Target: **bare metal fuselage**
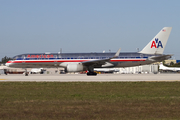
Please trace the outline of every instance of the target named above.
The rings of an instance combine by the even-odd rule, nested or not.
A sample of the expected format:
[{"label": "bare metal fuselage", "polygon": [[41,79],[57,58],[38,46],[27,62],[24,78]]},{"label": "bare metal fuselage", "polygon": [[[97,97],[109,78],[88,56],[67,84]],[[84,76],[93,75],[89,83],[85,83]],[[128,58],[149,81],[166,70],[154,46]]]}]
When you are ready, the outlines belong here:
[{"label": "bare metal fuselage", "polygon": [[[14,57],[14,60],[7,62],[6,65],[10,67],[25,68],[40,68],[45,67],[43,68],[62,67],[66,67],[66,64],[73,63],[78,63],[78,62],[82,63],[82,62],[98,60],[110,58],[116,53],[66,53],[56,54],[54,53],[50,54],[40,53],[38,54],[24,54],[18,55]],[[137,53],[133,52],[135,53],[122,53],[116,58],[111,59],[108,63],[107,61],[104,65],[95,65],[92,67],[97,68],[101,68],[120,67],[127,67],[136,66],[154,63],[155,62],[159,62],[170,58],[168,57],[167,57],[159,59],[153,60],[149,58],[153,57],[164,56],[162,55],[154,55]]]}]

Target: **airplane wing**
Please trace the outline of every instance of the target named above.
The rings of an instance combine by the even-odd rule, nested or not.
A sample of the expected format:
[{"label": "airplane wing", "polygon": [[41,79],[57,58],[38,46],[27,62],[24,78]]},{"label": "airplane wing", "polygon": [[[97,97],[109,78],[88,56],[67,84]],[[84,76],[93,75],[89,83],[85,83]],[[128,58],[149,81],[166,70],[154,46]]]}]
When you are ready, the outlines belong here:
[{"label": "airplane wing", "polygon": [[91,66],[102,67],[100,66],[105,64],[105,63],[110,61],[110,60],[119,56],[121,48],[119,48],[119,49],[113,57],[106,59],[101,59],[97,60],[89,61],[82,62],[83,65],[87,66]]},{"label": "airplane wing", "polygon": [[174,55],[161,55],[163,56],[160,56],[156,57],[158,56],[153,56],[149,58],[148,59],[148,60],[155,61],[163,61],[161,60],[172,58],[170,57]]}]

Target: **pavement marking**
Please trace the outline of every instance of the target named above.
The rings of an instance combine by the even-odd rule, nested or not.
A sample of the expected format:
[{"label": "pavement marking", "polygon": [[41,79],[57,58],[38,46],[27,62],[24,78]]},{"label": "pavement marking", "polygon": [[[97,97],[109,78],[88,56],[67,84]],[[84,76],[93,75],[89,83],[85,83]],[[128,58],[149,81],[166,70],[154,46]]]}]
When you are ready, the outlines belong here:
[{"label": "pavement marking", "polygon": [[7,80],[5,79],[0,79],[1,80]]}]

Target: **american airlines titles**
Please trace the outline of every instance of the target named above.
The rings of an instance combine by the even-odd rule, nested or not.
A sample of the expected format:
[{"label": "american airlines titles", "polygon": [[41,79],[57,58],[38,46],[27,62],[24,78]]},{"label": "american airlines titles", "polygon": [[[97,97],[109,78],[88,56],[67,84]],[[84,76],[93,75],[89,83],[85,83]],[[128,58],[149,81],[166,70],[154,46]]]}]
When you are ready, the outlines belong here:
[{"label": "american airlines titles", "polygon": [[54,58],[54,56],[52,55],[27,55],[27,58]]}]

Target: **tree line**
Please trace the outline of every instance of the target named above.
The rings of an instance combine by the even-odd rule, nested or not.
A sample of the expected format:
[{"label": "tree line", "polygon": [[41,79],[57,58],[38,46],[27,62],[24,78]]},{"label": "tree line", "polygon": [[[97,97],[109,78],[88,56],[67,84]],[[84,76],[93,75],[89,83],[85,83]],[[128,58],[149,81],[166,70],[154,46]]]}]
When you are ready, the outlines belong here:
[{"label": "tree line", "polygon": [[4,64],[10,60],[12,60],[12,58],[5,56],[5,57],[1,59],[0,64]]},{"label": "tree line", "polygon": [[164,63],[166,62],[164,61],[163,60],[163,65],[164,65],[168,67],[180,67],[180,62],[176,63],[172,62],[171,61],[169,65]]}]

